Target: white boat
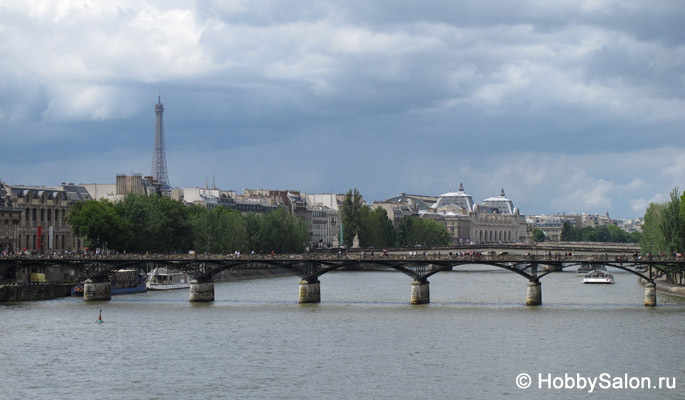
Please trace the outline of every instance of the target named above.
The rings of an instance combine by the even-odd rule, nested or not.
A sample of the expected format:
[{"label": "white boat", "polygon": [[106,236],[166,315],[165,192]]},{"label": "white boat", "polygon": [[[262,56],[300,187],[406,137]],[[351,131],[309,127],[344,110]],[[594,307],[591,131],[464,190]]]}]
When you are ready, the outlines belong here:
[{"label": "white boat", "polygon": [[583,281],[584,284],[614,284],[614,277],[610,274],[604,270],[595,270],[585,274]]},{"label": "white boat", "polygon": [[577,270],[577,273],[579,276],[583,276],[590,272],[597,270],[601,270],[606,271],[606,269],[603,264],[590,263],[589,263],[581,265]]},{"label": "white boat", "polygon": [[190,280],[188,275],[182,272],[164,267],[155,267],[149,274],[146,284],[148,290],[165,290],[189,288],[190,286]]}]

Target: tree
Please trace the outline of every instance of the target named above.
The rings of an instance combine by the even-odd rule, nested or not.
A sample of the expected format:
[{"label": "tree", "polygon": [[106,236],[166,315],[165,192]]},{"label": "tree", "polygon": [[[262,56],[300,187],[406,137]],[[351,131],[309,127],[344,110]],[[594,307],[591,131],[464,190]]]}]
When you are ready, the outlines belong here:
[{"label": "tree", "polygon": [[158,229],[155,223],[151,222],[151,215],[155,212],[152,201],[146,196],[133,194],[129,194],[120,202],[115,205],[121,214],[129,223],[132,234],[130,242],[127,246],[128,251],[139,252],[154,251],[155,245],[155,234]]},{"label": "tree", "polygon": [[611,236],[608,226],[600,226],[595,229],[596,235],[596,241],[599,242],[610,242]]},{"label": "tree", "polygon": [[573,226],[567,221],[564,221],[562,227],[560,239],[562,241],[580,241],[580,237],[579,230]]},{"label": "tree", "polygon": [[182,203],[163,196],[150,196],[130,194],[125,197],[123,201],[115,204],[118,213],[129,222],[132,235],[127,246],[128,251],[141,252],[170,252],[187,251],[192,247],[193,241],[189,208]]},{"label": "tree", "polygon": [[371,213],[371,224],[374,228],[374,240],[373,245],[377,247],[387,247],[394,246],[395,242],[395,230],[392,222],[388,217],[386,210],[382,208],[376,208]]},{"label": "tree", "polygon": [[661,223],[666,205],[665,203],[661,204],[651,203],[646,210],[644,217],[644,222],[642,228],[642,234],[640,242],[640,246],[643,253],[660,253],[665,247],[665,240],[661,228]]},{"label": "tree", "polygon": [[92,200],[86,202],[76,203],[71,209],[67,220],[75,234],[86,237],[86,244],[92,248],[100,248],[105,247],[114,250],[125,250],[127,244],[131,235],[131,230],[130,226],[123,216],[118,214],[113,204],[107,200],[96,201]]},{"label": "tree", "polygon": [[421,218],[414,216],[402,218],[399,224],[396,233],[397,241],[397,245],[401,247],[412,247],[419,245],[431,247],[436,246],[448,245],[450,241],[450,236],[446,229],[442,224],[430,219]]},{"label": "tree", "polygon": [[618,243],[625,243],[629,242],[629,234],[625,231],[615,225],[610,225],[607,227],[609,234],[609,242]]},{"label": "tree", "polygon": [[361,210],[359,234],[360,247],[372,247],[381,248],[393,246],[395,242],[395,233],[393,225],[387,215],[387,212],[382,208],[377,208],[373,210],[367,206],[363,206]]},{"label": "tree", "polygon": [[362,209],[363,204],[361,195],[356,188],[355,188],[348,191],[343,202],[342,212],[343,236],[344,245],[348,247],[352,246],[354,238],[359,232],[361,227]]},{"label": "tree", "polygon": [[532,236],[531,238],[533,242],[544,242],[546,237],[545,233],[542,229],[535,227],[537,228],[533,228],[532,232]]},{"label": "tree", "polygon": [[303,252],[310,238],[308,228],[306,222],[302,219],[295,216],[289,212],[284,207],[280,207],[274,211],[259,216],[260,220],[257,236],[259,237],[258,250],[267,253],[273,251],[277,253],[294,253]]},{"label": "tree", "polygon": [[263,246],[261,246],[261,240],[260,236],[261,226],[262,219],[255,213],[247,213],[244,217],[246,224],[246,239],[248,248],[250,251],[263,252]]},{"label": "tree", "polygon": [[190,210],[190,217],[192,229],[193,245],[194,249],[201,252],[220,253],[231,253],[237,251],[245,251],[248,247],[247,222],[239,212],[225,207],[215,207],[211,210],[208,210],[203,207],[193,206]]},{"label": "tree", "polygon": [[150,196],[156,206],[152,209],[158,210],[157,219],[157,229],[156,234],[159,240],[156,252],[186,252],[190,249],[192,244],[191,225],[188,217],[189,209],[181,202],[162,196]]},{"label": "tree", "polygon": [[590,227],[580,228],[573,227],[569,222],[564,222],[563,225],[560,240],[563,241],[587,241],[602,242],[625,243],[638,243],[640,240],[640,232],[634,232],[630,234],[615,225],[602,226],[595,228]]},{"label": "tree", "polygon": [[684,233],[685,223],[680,213],[681,207],[681,196],[678,195],[678,189],[674,188],[670,195],[670,201],[664,210],[663,216],[661,220],[661,228],[665,241],[665,248],[661,251],[670,254],[678,252],[682,252],[685,248],[685,231]]},{"label": "tree", "polygon": [[581,241],[590,242],[597,242],[598,234],[596,230],[594,228],[590,227],[582,227],[580,233],[580,239]]}]

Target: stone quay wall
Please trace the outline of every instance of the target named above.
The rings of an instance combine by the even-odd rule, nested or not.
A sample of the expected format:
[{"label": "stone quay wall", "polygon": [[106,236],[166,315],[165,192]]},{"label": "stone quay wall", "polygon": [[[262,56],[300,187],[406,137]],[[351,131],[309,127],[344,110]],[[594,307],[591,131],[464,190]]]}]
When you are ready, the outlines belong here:
[{"label": "stone quay wall", "polygon": [[23,285],[10,285],[0,286],[0,303],[5,302],[37,301],[54,299],[60,297],[66,297],[71,295],[70,290],[73,285],[69,284],[39,284]]}]

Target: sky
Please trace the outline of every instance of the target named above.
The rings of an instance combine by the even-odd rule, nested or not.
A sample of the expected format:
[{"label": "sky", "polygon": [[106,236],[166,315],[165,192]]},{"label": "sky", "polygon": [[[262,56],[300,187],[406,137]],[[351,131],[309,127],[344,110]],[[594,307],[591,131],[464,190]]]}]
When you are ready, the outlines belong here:
[{"label": "sky", "polygon": [[154,107],[160,94],[165,109],[164,123],[169,181],[173,187],[204,186],[206,181],[224,190],[259,189],[298,190],[309,193],[344,193],[356,187],[368,202],[408,193],[435,196],[458,189],[460,182],[477,203],[503,190],[524,215],[586,212],[620,218],[641,217],[650,202],[666,202],[673,188],[685,189],[685,7],[682,1],[565,0],[477,1],[433,0],[260,1],[46,0],[0,0],[0,180],[10,185],[54,185],[62,183],[114,183],[117,173],[150,175],[155,123]]}]

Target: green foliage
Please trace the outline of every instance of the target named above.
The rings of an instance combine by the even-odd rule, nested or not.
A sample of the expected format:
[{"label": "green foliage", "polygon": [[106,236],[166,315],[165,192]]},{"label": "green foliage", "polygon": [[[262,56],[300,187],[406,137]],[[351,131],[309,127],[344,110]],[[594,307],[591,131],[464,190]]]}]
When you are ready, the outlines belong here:
[{"label": "green foliage", "polygon": [[662,217],[660,225],[664,240],[665,248],[661,251],[671,254],[677,252],[681,252],[685,247],[685,234],[684,230],[685,224],[680,212],[681,206],[681,196],[678,195],[678,189],[674,188],[670,195],[670,202],[668,202],[666,207],[663,211]]},{"label": "green foliage", "polygon": [[581,241],[588,242],[597,242],[599,236],[595,228],[591,227],[582,227],[580,233]]},{"label": "green foliage", "polygon": [[122,202],[115,204],[119,211],[132,226],[132,238],[125,248],[118,250],[125,250],[131,252],[153,252],[158,253],[186,251],[192,246],[191,225],[189,217],[189,208],[182,203],[162,196],[151,196],[128,194]]},{"label": "green foliage", "polygon": [[344,245],[348,247],[352,246],[355,235],[359,236],[359,245],[364,248],[368,247],[383,248],[395,246],[406,247],[412,247],[418,244],[425,246],[435,246],[448,245],[450,241],[450,236],[445,227],[439,223],[433,220],[414,217],[403,218],[396,230],[384,209],[380,208],[372,209],[368,206],[362,204],[362,197],[356,189],[350,189],[346,195],[341,212],[342,216]]},{"label": "green foliage", "polygon": [[356,188],[348,191],[343,202],[342,212],[343,236],[343,242],[346,247],[352,247],[355,235],[360,234],[360,241],[363,234],[362,217],[363,210],[362,197]]},{"label": "green foliage", "polygon": [[228,208],[216,207],[211,210],[197,206],[187,207],[182,203],[165,197],[130,194],[123,201],[115,204],[107,201],[89,201],[77,204],[72,207],[68,220],[75,234],[86,236],[86,242],[93,247],[106,247],[111,250],[141,253],[147,252],[154,253],[185,252],[193,249],[199,252],[220,253],[255,251],[266,253],[273,251],[280,253],[302,252],[310,240],[308,228],[305,221],[292,215],[284,208],[265,214],[244,214]]},{"label": "green foliage", "polygon": [[654,253],[652,254],[664,253],[668,254],[685,252],[685,215],[683,201],[685,201],[685,193],[678,195],[678,188],[674,188],[670,195],[670,201],[660,204],[650,204],[645,213],[640,243],[641,249],[644,253]]},{"label": "green foliage", "polygon": [[561,241],[581,241],[580,234],[580,230],[573,227],[568,221],[564,221],[562,226],[562,230],[560,238]]},{"label": "green foliage", "polygon": [[75,204],[71,209],[67,221],[71,226],[74,233],[85,237],[85,245],[91,248],[110,248],[117,249],[125,246],[131,237],[131,231],[129,222],[122,216],[118,214],[113,204],[106,200],[98,201],[93,200]]},{"label": "green foliage", "polygon": [[369,247],[382,248],[395,246],[395,231],[392,223],[388,217],[386,211],[382,208],[378,208],[371,210],[369,206],[364,206],[361,211],[361,216],[359,238],[361,247]]},{"label": "green foliage", "polygon": [[590,227],[578,228],[574,227],[568,222],[564,222],[563,225],[560,240],[563,241],[579,241],[600,242],[623,243],[638,243],[640,240],[640,233],[638,232],[629,233],[614,225],[602,226],[595,228]]},{"label": "green foliage", "polygon": [[401,247],[412,247],[416,245],[429,246],[439,246],[448,245],[450,241],[450,236],[445,227],[434,220],[421,218],[413,216],[403,218],[399,223],[396,234],[397,241],[397,245]]},{"label": "green foliage", "polygon": [[531,236],[532,241],[537,242],[544,242],[546,237],[544,232],[542,229],[535,227],[537,228],[533,228],[532,233],[532,238]]},{"label": "green foliage", "polygon": [[191,212],[193,246],[196,251],[215,253],[249,252],[253,251],[264,254],[272,252],[279,253],[295,253],[304,251],[310,239],[309,232],[306,222],[288,212],[285,208],[281,207],[274,211],[264,214],[242,214],[237,211],[223,207],[216,207],[211,210],[200,207],[192,207]]},{"label": "green foliage", "polygon": [[191,206],[190,219],[193,234],[192,237],[193,248],[198,252],[221,253],[231,253],[237,251],[243,251],[248,248],[247,222],[237,211],[222,207],[215,207],[211,211],[199,206]]},{"label": "green foliage", "polygon": [[662,216],[666,207],[666,203],[660,204],[651,203],[646,210],[644,217],[644,222],[642,228],[642,237],[640,241],[641,250],[645,253],[652,253],[654,254],[662,252],[665,247],[665,240],[661,231],[661,222]]},{"label": "green foliage", "polygon": [[356,189],[350,189],[346,195],[341,212],[342,216],[344,245],[348,247],[352,246],[355,235],[359,236],[359,245],[364,248],[368,247],[381,248],[391,247],[396,245],[404,247],[419,244],[425,246],[433,246],[448,245],[450,241],[450,236],[445,227],[433,220],[414,217],[403,218],[396,231],[384,208],[371,209],[368,205],[362,205],[362,197]]},{"label": "green foliage", "polygon": [[252,243],[253,250],[264,253],[268,253],[272,251],[279,253],[295,253],[304,251],[310,240],[308,227],[305,221],[291,214],[284,207],[280,207],[276,210],[265,214],[256,215],[252,223],[256,225],[251,228],[256,234]]}]

